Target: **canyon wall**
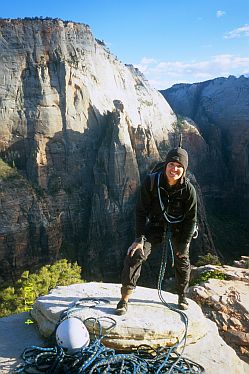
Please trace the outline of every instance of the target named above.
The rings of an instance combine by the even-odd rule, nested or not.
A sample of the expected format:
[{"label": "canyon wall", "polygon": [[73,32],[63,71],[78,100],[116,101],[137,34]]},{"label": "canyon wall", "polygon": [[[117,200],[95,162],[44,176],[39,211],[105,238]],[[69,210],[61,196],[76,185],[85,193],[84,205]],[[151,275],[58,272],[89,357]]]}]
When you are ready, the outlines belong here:
[{"label": "canyon wall", "polygon": [[230,257],[237,258],[241,255],[248,255],[249,229],[248,223],[249,205],[249,112],[248,108],[249,98],[249,78],[242,76],[238,78],[231,76],[227,78],[219,78],[195,84],[178,84],[162,92],[162,93],[180,119],[185,116],[194,121],[207,146],[207,152],[199,151],[199,156],[203,160],[192,168],[200,184],[206,206],[210,213],[209,219],[213,233],[216,238],[216,247],[222,249],[225,258],[230,252]]},{"label": "canyon wall", "polygon": [[[0,20],[0,156],[3,161],[0,176],[1,195],[0,206],[2,213],[0,220],[0,270],[13,275],[22,269],[34,267],[65,255],[83,264],[83,276],[88,278],[118,281],[124,255],[133,237],[134,209],[137,189],[146,173],[152,165],[164,158],[168,149],[174,145],[176,116],[161,94],[150,86],[141,73],[132,66],[122,64],[106,47],[103,42],[95,39],[87,25],[48,19],[26,19],[22,20]],[[185,137],[190,155],[192,142],[205,152],[206,144],[197,129],[186,122]],[[198,240],[198,253],[214,250],[206,221],[202,220],[203,233]],[[7,165],[16,171],[14,175]]]}]

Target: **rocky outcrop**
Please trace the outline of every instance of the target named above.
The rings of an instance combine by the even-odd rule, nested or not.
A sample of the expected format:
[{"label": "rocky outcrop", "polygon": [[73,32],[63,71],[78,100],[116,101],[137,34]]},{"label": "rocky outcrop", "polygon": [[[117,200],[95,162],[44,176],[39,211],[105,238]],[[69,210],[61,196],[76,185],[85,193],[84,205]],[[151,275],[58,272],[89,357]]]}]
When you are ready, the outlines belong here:
[{"label": "rocky outcrop", "polygon": [[241,256],[241,259],[239,260],[235,260],[234,262],[234,266],[237,267],[245,268],[249,268],[249,256]]},{"label": "rocky outcrop", "polygon": [[[37,321],[39,328],[43,335],[47,336],[51,334],[62,312],[79,301],[78,308],[72,314],[83,320],[90,317],[100,319],[103,323],[103,331],[110,326],[107,317],[111,317],[116,323],[115,328],[108,332],[104,340],[104,345],[124,351],[130,351],[131,348],[135,348],[142,344],[148,344],[155,348],[165,346],[173,346],[184,333],[184,324],[179,314],[163,306],[157,294],[157,290],[142,287],[138,287],[130,300],[128,314],[119,317],[114,314],[116,305],[120,295],[120,285],[114,284],[108,284],[92,282],[84,284],[56,288],[48,295],[38,298],[32,310],[32,316]],[[204,366],[207,374],[215,372],[224,373],[228,372],[237,373],[246,373],[246,367],[231,348],[226,345],[219,336],[214,323],[206,319],[201,312],[197,304],[190,300],[190,309],[186,312],[189,322],[186,353],[191,360],[195,356],[195,361]],[[165,299],[172,307],[176,307],[177,296],[163,291],[162,294]],[[90,333],[97,326],[86,322]],[[99,304],[92,302],[93,298],[105,301]],[[89,298],[88,301],[84,299],[80,305],[80,298]]]},{"label": "rocky outcrop", "polygon": [[[53,260],[62,253],[74,259],[78,259],[83,266],[84,277],[91,279],[118,280],[125,251],[133,238],[134,204],[138,185],[151,165],[164,157],[169,147],[174,144],[176,116],[159,92],[151,88],[140,72],[132,66],[124,65],[99,41],[95,39],[87,25],[48,19],[2,20],[0,26],[0,155],[7,164],[14,166],[23,178],[13,191],[0,176],[3,202],[8,198],[16,214],[9,220],[4,209],[11,209],[9,205],[3,204],[4,213],[0,218],[9,221],[1,226],[0,260],[5,268],[7,263],[11,273],[33,266],[39,266],[45,257]],[[188,134],[202,147],[206,147],[196,128]],[[12,240],[17,232],[18,241]]]},{"label": "rocky outcrop", "polygon": [[[220,374],[225,374],[229,373],[238,374],[245,374],[248,370],[248,365],[238,358],[233,349],[228,346],[219,335],[215,323],[207,319],[200,313],[200,308],[190,299],[190,310],[187,314],[191,320],[191,330],[196,332],[197,336],[192,336],[189,334],[183,356],[198,363],[204,367],[206,374],[212,374],[216,372]],[[51,294],[41,298],[35,307],[40,307],[43,311],[39,325],[44,321],[43,327],[50,330],[58,318],[61,311],[83,296],[99,296],[107,298],[111,303],[106,305],[100,304],[93,308],[86,308],[90,316],[105,316],[114,317],[113,312],[119,296],[119,286],[110,284],[96,283],[90,283],[90,284],[70,286],[70,298],[67,287],[61,287],[55,290]],[[29,317],[27,313],[24,313],[0,319],[0,333],[1,337],[0,346],[0,369],[3,374],[12,372],[22,362],[21,357],[24,348],[34,346],[54,346],[46,339],[41,337],[35,323],[31,324],[26,323]],[[142,313],[138,315],[129,311],[129,318],[117,317],[117,328],[121,332],[119,338],[123,340],[121,328],[128,333],[128,326],[133,324],[133,329],[129,331],[134,342],[134,335],[138,336],[139,331],[144,335],[149,335],[148,326],[154,331],[158,328],[158,332],[167,329],[181,332],[183,321],[171,319],[171,326],[167,321],[165,316],[170,317],[169,311],[159,303],[155,290],[142,288],[137,289],[131,304],[134,308],[140,305],[144,305]],[[170,303],[174,304],[177,296],[162,292],[163,294]],[[163,327],[161,319],[157,320],[154,315],[156,309],[166,323]],[[169,334],[164,337],[169,343],[171,339]],[[45,308],[43,308],[49,299],[52,303]],[[45,313],[51,319],[52,323],[45,317]],[[82,293],[83,290],[82,286],[85,286],[86,293]],[[198,325],[201,330],[201,335],[198,329]],[[192,330],[193,327],[198,330]],[[172,324],[176,322],[176,326]],[[193,344],[189,344],[191,340]],[[56,293],[58,297],[55,298]],[[196,319],[196,312],[198,316]]]},{"label": "rocky outcrop", "polygon": [[248,328],[249,322],[249,306],[248,295],[249,273],[249,269],[229,266],[222,266],[206,265],[193,270],[192,274],[193,280],[197,279],[204,274],[211,274],[216,272],[216,277],[223,274],[226,280],[216,279],[211,278],[207,281],[202,281],[200,284],[190,287],[189,296],[199,304],[202,308],[204,313],[217,324],[220,333],[226,342],[235,349],[239,356],[249,363],[249,350],[248,352],[249,340]]},{"label": "rocky outcrop", "polygon": [[[91,282],[89,283],[79,284],[63,287],[58,287],[49,294],[38,298],[35,303],[31,312],[32,317],[37,321],[39,330],[43,336],[48,337],[54,330],[58,322],[63,311],[69,308],[77,301],[77,310],[73,314],[83,320],[91,317],[103,319],[107,315],[111,316],[117,324],[114,329],[109,332],[108,336],[105,340],[105,344],[110,347],[119,350],[125,350],[137,347],[142,344],[146,344],[150,345],[154,348],[161,346],[171,346],[177,343],[179,336],[184,336],[184,323],[181,323],[181,316],[164,306],[159,299],[156,289],[151,289],[143,287],[138,287],[130,300],[129,309],[126,315],[122,316],[115,315],[115,309],[120,297],[120,291],[121,285],[103,283]],[[195,318],[190,318],[188,332],[188,344],[193,343],[202,338],[206,333],[206,324],[200,309],[197,304],[190,300],[190,307],[187,313],[190,317],[195,315]],[[163,296],[172,307],[177,307],[177,296],[169,293],[163,292]],[[103,300],[103,302],[93,308],[91,307],[91,299]],[[94,333],[94,327],[90,323],[88,327],[90,333]],[[107,329],[103,321],[103,330]],[[79,300],[83,298],[82,305]],[[89,302],[83,299],[89,298]],[[107,327],[109,323],[107,320]]]},{"label": "rocky outcrop", "polygon": [[222,252],[225,260],[233,259],[248,253],[248,234],[249,230],[247,217],[249,213],[248,187],[249,183],[249,124],[248,113],[249,79],[243,76],[236,78],[232,76],[228,78],[218,78],[204,82],[192,84],[178,84],[162,92],[164,96],[178,116],[185,116],[192,119],[196,125],[207,145],[206,151],[201,150],[197,151],[200,157],[192,170],[198,178],[204,197],[205,204],[209,213],[209,218],[216,248]]}]

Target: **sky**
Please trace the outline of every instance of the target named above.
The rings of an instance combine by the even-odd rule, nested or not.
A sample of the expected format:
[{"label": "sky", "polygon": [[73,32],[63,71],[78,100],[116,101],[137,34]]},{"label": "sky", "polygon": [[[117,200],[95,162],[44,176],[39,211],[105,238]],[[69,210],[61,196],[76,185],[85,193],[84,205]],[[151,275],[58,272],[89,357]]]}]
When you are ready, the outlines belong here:
[{"label": "sky", "polygon": [[42,0],[36,1],[10,0],[1,2],[0,13],[0,18],[18,18],[39,16],[57,18],[88,24],[93,32],[95,38],[103,40],[112,53],[123,63],[136,65],[155,89],[165,89],[177,83],[194,83],[219,77],[249,75],[249,0],[67,0]]}]

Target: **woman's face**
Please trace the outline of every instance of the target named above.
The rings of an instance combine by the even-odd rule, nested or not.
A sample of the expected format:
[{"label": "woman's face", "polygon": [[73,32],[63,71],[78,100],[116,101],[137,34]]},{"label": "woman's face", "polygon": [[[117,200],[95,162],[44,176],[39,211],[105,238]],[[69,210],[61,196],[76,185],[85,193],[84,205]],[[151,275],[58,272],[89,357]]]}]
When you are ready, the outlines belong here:
[{"label": "woman's face", "polygon": [[177,183],[177,182],[182,176],[184,172],[184,168],[183,167],[180,163],[176,162],[169,162],[166,166],[165,172],[169,185],[173,185]]}]

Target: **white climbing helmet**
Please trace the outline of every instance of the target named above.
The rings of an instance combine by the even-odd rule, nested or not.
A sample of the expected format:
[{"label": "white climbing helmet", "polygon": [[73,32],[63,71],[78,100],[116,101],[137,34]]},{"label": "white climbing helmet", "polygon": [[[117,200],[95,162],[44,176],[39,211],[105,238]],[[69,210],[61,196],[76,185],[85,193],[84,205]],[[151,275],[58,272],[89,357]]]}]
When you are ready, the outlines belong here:
[{"label": "white climbing helmet", "polygon": [[63,348],[68,352],[66,353],[72,354],[79,350],[88,346],[90,341],[89,333],[86,327],[82,321],[78,318],[73,317],[69,317],[60,323],[56,330],[56,339],[58,346]]}]

